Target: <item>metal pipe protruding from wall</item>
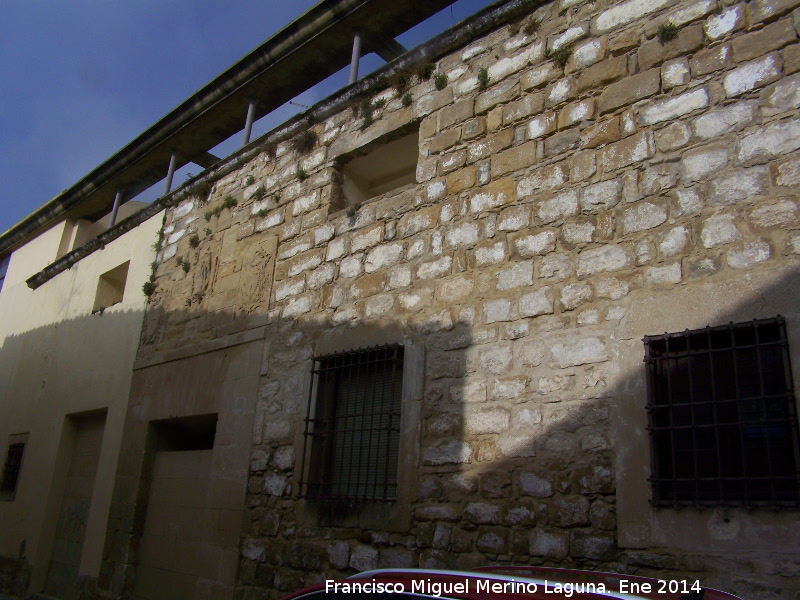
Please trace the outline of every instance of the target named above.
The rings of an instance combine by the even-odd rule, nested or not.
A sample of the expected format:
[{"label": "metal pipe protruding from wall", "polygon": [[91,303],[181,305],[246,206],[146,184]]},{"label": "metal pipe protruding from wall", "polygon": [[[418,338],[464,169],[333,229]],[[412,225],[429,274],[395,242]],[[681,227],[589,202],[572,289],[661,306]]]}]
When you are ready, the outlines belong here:
[{"label": "metal pipe protruding from wall", "polygon": [[169,194],[173,182],[173,178],[175,170],[177,158],[177,153],[173,152],[170,159],[167,176],[164,189],[164,195]]},{"label": "metal pipe protruding from wall", "polygon": [[117,190],[115,197],[113,206],[110,217],[109,225],[109,229],[115,225],[117,215],[119,207],[121,203],[122,195],[123,194],[122,190]]},{"label": "metal pipe protruding from wall", "polygon": [[249,144],[251,133],[255,112],[256,104],[256,99],[250,99],[249,103],[244,132],[242,146]]},{"label": "metal pipe protruding from wall", "polygon": [[352,84],[356,82],[358,78],[358,72],[361,50],[361,33],[357,31],[354,34],[353,45],[350,69],[349,80],[348,84]]}]

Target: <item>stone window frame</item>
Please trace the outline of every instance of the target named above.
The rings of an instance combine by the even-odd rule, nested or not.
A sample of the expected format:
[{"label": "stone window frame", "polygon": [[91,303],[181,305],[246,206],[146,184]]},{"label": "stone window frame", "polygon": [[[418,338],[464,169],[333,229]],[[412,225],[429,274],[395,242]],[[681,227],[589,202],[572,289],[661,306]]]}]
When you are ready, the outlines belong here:
[{"label": "stone window frame", "polygon": [[[647,407],[651,470],[651,504],[656,507],[696,507],[735,506],[800,507],[800,435],[785,320],[779,317],[644,337],[648,403]],[[744,443],[749,428],[752,437],[761,432],[768,460],[765,476],[747,472],[747,466],[762,454]],[[781,433],[774,428],[783,429],[794,463],[793,473],[776,473],[774,468],[787,462],[782,458],[777,461],[771,454]],[[739,362],[748,362],[748,374],[755,372],[759,394],[740,396],[746,384]],[[714,366],[730,370],[722,380],[729,381],[733,376],[735,397],[731,398],[718,388],[723,382],[714,378]],[[731,446],[720,439],[738,437],[741,456],[722,451]],[[750,404],[767,420],[748,420],[744,414]],[[679,455],[692,451],[693,469],[689,469]],[[691,443],[677,441],[681,432],[690,433]],[[723,473],[740,467],[743,475],[731,476]],[[765,387],[774,379],[772,386],[779,392],[769,394]],[[703,453],[698,446],[714,445]],[[777,407],[783,413],[779,416],[771,416]],[[684,424],[687,407],[690,424]],[[688,393],[688,402],[680,400]]]},{"label": "stone window frame", "polygon": [[[333,163],[334,179],[334,192],[331,204],[332,215],[346,209],[349,215],[353,211],[368,203],[372,203],[388,195],[394,194],[408,186],[415,186],[419,184],[416,174],[420,159],[420,150],[419,133],[422,119],[416,119],[393,130],[384,133],[380,136],[342,154],[336,157]],[[355,202],[348,200],[345,190],[345,172],[349,164],[356,160],[367,158],[373,155],[389,144],[417,134],[417,156],[416,160],[414,182],[409,182]]]},{"label": "stone window frame", "polygon": [[[338,503],[331,509],[301,495],[301,485],[295,486],[296,512],[298,523],[307,526],[357,527],[388,531],[408,531],[411,523],[411,508],[419,494],[419,452],[421,421],[421,409],[424,387],[424,345],[420,342],[408,340],[370,340],[366,338],[367,345],[382,345],[399,344],[403,346],[403,362],[396,497],[390,500]],[[315,359],[310,359],[307,364],[302,398],[308,398],[314,383],[313,367]],[[296,454],[295,471],[298,475],[308,469],[310,456],[299,450]],[[333,354],[354,347],[341,341],[323,350],[319,349],[316,355]],[[302,450],[304,441],[304,427],[298,427],[295,439],[295,448]],[[306,412],[302,409],[300,417],[305,420]]]}]

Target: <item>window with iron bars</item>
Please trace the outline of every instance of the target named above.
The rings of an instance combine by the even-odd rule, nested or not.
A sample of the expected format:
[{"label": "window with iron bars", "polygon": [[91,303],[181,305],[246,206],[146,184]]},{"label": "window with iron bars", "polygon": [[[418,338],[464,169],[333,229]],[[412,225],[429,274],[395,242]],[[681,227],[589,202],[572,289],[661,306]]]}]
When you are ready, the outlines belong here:
[{"label": "window with iron bars", "polygon": [[660,506],[744,505],[749,506],[800,506],[800,445],[798,441],[798,424],[785,321],[780,317],[644,338],[648,394],[648,414],[651,451],[653,505]]},{"label": "window with iron bars", "polygon": [[0,493],[4,499],[13,499],[16,489],[20,472],[25,443],[11,443],[8,448],[6,459],[3,470],[2,480],[0,483]]},{"label": "window with iron bars", "polygon": [[314,358],[306,421],[300,496],[324,501],[393,500],[397,497],[397,476],[399,453],[401,405],[404,348],[400,344],[377,347]]}]

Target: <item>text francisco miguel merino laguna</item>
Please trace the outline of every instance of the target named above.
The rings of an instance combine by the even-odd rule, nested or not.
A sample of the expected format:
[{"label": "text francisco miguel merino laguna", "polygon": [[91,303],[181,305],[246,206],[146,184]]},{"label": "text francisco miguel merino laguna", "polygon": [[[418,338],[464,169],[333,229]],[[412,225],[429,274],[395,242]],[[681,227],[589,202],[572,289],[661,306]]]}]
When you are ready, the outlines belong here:
[{"label": "text francisco miguel merino laguna", "polygon": [[[501,594],[533,594],[540,590],[546,594],[556,594],[570,598],[573,594],[594,593],[602,594],[606,592],[605,584],[592,582],[556,582],[524,580],[520,581],[513,579],[501,581],[478,578],[467,578],[457,581],[433,581],[421,578],[411,580],[410,590],[406,590],[406,584],[399,582],[388,582],[372,580],[357,580],[345,582],[325,580],[325,593],[403,593],[407,591],[437,597],[444,595],[463,594],[471,592]],[[619,580],[617,591],[623,593],[649,593],[654,591],[662,593],[673,587],[688,591],[699,587],[699,582],[680,581],[658,582],[658,588],[663,583],[664,590],[656,590],[654,585],[648,582]]]}]

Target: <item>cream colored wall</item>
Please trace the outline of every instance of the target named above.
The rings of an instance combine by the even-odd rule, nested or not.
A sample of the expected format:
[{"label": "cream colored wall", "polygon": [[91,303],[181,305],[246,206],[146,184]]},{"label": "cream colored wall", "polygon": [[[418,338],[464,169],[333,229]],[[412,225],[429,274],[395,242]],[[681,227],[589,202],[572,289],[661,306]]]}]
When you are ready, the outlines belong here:
[{"label": "cream colored wall", "polygon": [[[31,592],[39,591],[46,575],[64,482],[63,466],[69,462],[65,416],[106,409],[107,417],[79,573],[96,576],[99,570],[134,357],[138,346],[146,298],[140,289],[150,274],[150,266],[156,255],[152,247],[163,219],[161,213],[90,255],[33,291],[24,281],[54,260],[65,228],[61,223],[12,253],[5,285],[0,293],[0,439],[4,453],[8,435],[30,431],[14,502],[0,502],[0,556],[18,556],[23,543],[26,557],[33,566]],[[91,314],[100,275],[127,261],[131,261],[122,302],[96,314]]]}]

